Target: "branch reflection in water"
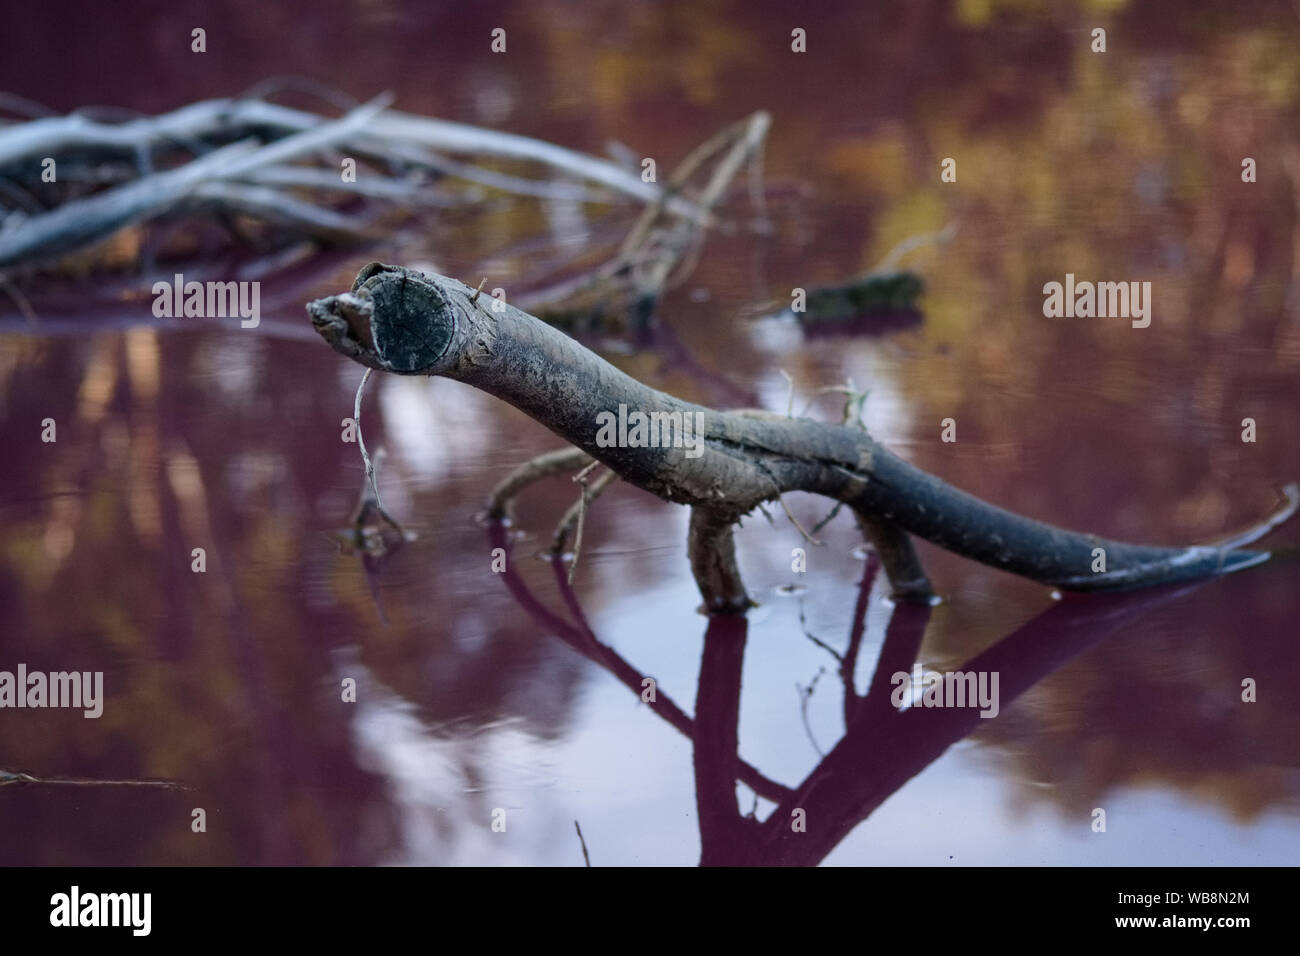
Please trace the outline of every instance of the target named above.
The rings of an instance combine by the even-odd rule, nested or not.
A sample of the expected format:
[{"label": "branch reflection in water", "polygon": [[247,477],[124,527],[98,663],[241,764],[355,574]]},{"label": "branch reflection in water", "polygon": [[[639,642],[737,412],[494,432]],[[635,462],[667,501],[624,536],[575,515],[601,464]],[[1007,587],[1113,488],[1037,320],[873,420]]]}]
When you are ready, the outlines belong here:
[{"label": "branch reflection in water", "polygon": [[[703,865],[816,865],[890,796],[981,725],[980,707],[896,707],[894,673],[912,672],[931,613],[930,606],[899,603],[888,617],[881,652],[866,692],[858,695],[854,681],[865,633],[870,591],[881,566],[872,553],[860,581],[848,645],[840,660],[845,734],[803,780],[792,788],[772,780],[740,757],[738,737],[742,670],[749,622],[743,616],[711,615],[705,629],[694,720],[659,687],[647,704],[652,711],[693,742],[696,795]],[[1202,583],[1118,595],[1068,596],[955,669],[962,673],[998,673],[1003,710],[1039,681],[1154,608],[1196,590]],[[510,559],[512,540],[505,522],[488,524],[490,547],[506,549],[507,558],[502,576],[511,596],[550,633],[641,696],[645,675],[595,635],[559,560],[550,560],[568,617],[547,607],[533,595]],[[735,793],[738,780],[777,806],[764,820],[742,812]]]}]

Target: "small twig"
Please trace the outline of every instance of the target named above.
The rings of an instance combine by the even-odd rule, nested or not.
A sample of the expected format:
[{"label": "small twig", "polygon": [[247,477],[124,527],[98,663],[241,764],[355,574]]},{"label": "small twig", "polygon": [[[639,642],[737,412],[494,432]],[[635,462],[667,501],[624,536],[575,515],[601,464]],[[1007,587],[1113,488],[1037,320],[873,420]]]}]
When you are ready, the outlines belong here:
[{"label": "small twig", "polygon": [[835,518],[843,507],[843,502],[837,502],[825,517],[816,523],[811,530],[810,534],[815,534],[821,530]]},{"label": "small twig", "polygon": [[355,181],[343,181],[336,170],[298,166],[273,166],[251,171],[242,176],[241,180],[266,185],[338,192],[398,201],[408,206],[453,207],[460,204],[460,200],[455,197],[406,180],[370,173]]},{"label": "small twig", "polygon": [[356,216],[345,215],[296,199],[279,189],[240,183],[214,181],[200,184],[192,190],[192,203],[213,206],[223,214],[241,213],[268,223],[332,244],[354,243],[381,237],[366,220]]},{"label": "small twig", "polygon": [[848,379],[849,390],[847,394],[842,424],[847,425],[851,424],[865,432],[866,424],[862,419],[865,403],[869,395],[869,390],[856,391],[852,379]]},{"label": "small twig", "polygon": [[932,243],[945,244],[955,236],[958,227],[956,222],[951,222],[938,232],[915,235],[907,238],[898,243],[868,274],[888,271],[895,267],[907,254],[916,249]]},{"label": "small twig", "polygon": [[359,384],[354,401],[354,420],[360,452],[365,468],[366,477],[370,484],[372,493],[376,504],[381,506],[381,501],[375,478],[375,472],[373,463],[367,451],[362,434],[361,421],[361,407],[364,390],[374,369],[367,368]]},{"label": "small twig", "polygon": [[[842,424],[847,425],[853,424],[865,432],[867,428],[861,417],[868,391],[858,391],[852,378],[848,377],[844,386],[829,386],[818,390],[817,395],[832,392],[839,392],[846,395]],[[837,502],[825,517],[815,524],[810,533],[815,534],[831,522],[839,514],[844,502]],[[804,418],[816,399],[813,398],[804,412]]]},{"label": "small twig", "polygon": [[[583,487],[577,504],[576,529],[574,537],[574,550],[568,573],[568,583],[572,585],[581,550],[586,508],[611,481],[618,476],[610,470],[589,488],[586,478],[591,471],[599,462],[593,461],[572,479]],[[566,525],[570,519],[567,513],[562,525]]]},{"label": "small twig", "polygon": [[[586,487],[584,495],[568,509],[557,524],[552,536],[551,555],[558,556],[563,552],[570,536],[578,526],[586,507],[590,506],[609,484],[619,478],[615,472],[607,471]],[[572,584],[572,574],[568,581]]]},{"label": "small twig", "polygon": [[807,688],[803,688],[796,682],[795,686],[800,698],[800,709],[801,719],[808,739],[819,756],[825,756],[825,752],[820,747],[813,734],[808,718],[808,703],[814,691],[819,678],[826,671],[823,666],[814,676]]},{"label": "small twig", "polygon": [[786,380],[788,388],[786,417],[789,418],[793,417],[793,405],[795,389],[794,380],[790,373],[783,369],[778,369],[780,375]]},{"label": "small twig", "polygon": [[1209,543],[1210,545],[1225,551],[1241,548],[1258,540],[1291,518],[1300,507],[1300,484],[1291,481],[1282,490],[1283,501],[1271,515],[1242,531]]},{"label": "small twig", "polygon": [[473,184],[513,194],[562,201],[578,201],[588,203],[603,203],[609,201],[609,197],[577,183],[534,179],[514,176],[467,163],[462,163],[431,150],[408,146],[404,148],[394,147],[395,155],[409,162],[425,166],[438,173]]},{"label": "small twig", "polygon": [[22,115],[28,118],[38,118],[56,116],[55,111],[41,103],[8,92],[0,93],[0,110]]},{"label": "small twig", "polygon": [[805,616],[803,601],[799,601],[799,620],[804,636],[816,645],[830,654],[843,666],[844,661],[843,656],[828,644],[824,641],[812,634],[808,629]]},{"label": "small twig", "polygon": [[279,75],[266,77],[244,90],[239,96],[238,100],[259,100],[270,101],[279,94],[286,91],[295,91],[309,95],[344,112],[351,110],[360,105],[360,101],[349,94],[307,77],[292,75]]},{"label": "small twig", "polygon": [[49,785],[90,787],[94,786],[115,787],[123,786],[152,787],[174,790],[187,790],[192,789],[174,781],[163,780],[70,778],[40,778],[26,773],[0,770],[0,785]]},{"label": "small twig", "polygon": [[[623,300],[617,308],[625,309],[633,302],[652,308],[674,281],[681,282],[692,269],[705,240],[705,230],[714,224],[711,214],[742,164],[762,146],[771,118],[765,113],[759,112],[719,132],[691,152],[671,174],[658,201],[648,204],[621,244],[616,255],[595,270],[558,285],[531,299],[534,308],[541,306],[552,312],[576,308],[600,311],[602,303],[616,297]],[[706,185],[694,202],[702,217],[685,219],[676,216],[669,203],[685,195],[689,179],[719,153],[723,154],[717,162]]]},{"label": "small twig", "polygon": [[844,394],[846,398],[842,424],[860,424],[862,408],[869,394],[869,390],[858,390],[850,377],[844,385],[834,385],[821,387],[815,391],[799,417],[806,417],[818,398],[827,394]]},{"label": "small twig", "polygon": [[765,139],[758,143],[754,150],[749,166],[749,184],[750,202],[754,209],[756,218],[766,225],[768,217],[763,179],[764,156],[766,141]]},{"label": "small twig", "polygon": [[574,548],[573,557],[568,570],[567,577],[568,584],[572,585],[580,556],[584,526],[586,505],[586,485],[583,481],[583,489],[578,502],[579,508],[576,531],[574,538]]},{"label": "small twig", "polygon": [[783,496],[778,496],[777,500],[781,505],[785,512],[788,518],[807,542],[818,547],[823,546],[825,542],[814,538],[805,530],[794,516],[785,502]]},{"label": "small twig", "polygon": [[0,286],[15,304],[30,326],[39,326],[40,322],[34,310],[26,297],[15,284],[0,275]]},{"label": "small twig", "polygon": [[380,516],[394,528],[404,534],[402,527],[383,507],[379,493],[375,465],[367,451],[362,435],[361,416],[361,408],[363,393],[373,369],[367,368],[357,390],[354,403],[354,419],[360,452],[365,468],[366,476],[373,498],[373,506]]},{"label": "small twig", "polygon": [[578,820],[574,820],[575,829],[579,838],[584,860],[587,867],[591,867],[591,863],[586,844]]}]

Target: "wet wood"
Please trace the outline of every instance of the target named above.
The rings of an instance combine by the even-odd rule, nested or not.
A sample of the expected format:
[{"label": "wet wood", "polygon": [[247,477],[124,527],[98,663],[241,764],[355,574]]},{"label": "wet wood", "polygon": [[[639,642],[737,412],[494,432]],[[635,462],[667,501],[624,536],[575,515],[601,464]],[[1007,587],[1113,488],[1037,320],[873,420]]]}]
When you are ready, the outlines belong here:
[{"label": "wet wood", "polygon": [[[697,406],[639,383],[548,324],[501,301],[477,297],[474,289],[455,279],[374,263],[362,270],[351,292],[311,302],[307,307],[317,331],[339,352],[372,368],[403,374],[441,375],[474,386],[515,406],[627,481],[663,499],[692,506],[700,517],[692,521],[692,565],[709,610],[737,614],[743,607],[726,529],[762,504],[791,491],[812,492],[846,503],[868,518],[877,540],[887,540],[895,559],[885,564],[896,590],[916,596],[924,577],[914,556],[903,548],[901,534],[915,534],[963,556],[1058,588],[1081,591],[1117,590],[1160,585],[1239,570],[1268,560],[1268,552],[1240,550],[1300,507],[1300,489],[1290,485],[1276,515],[1217,546],[1169,547],[1133,544],[1055,527],[980,500],[898,458],[857,427],[798,418],[760,417]],[[653,447],[607,446],[597,440],[599,420],[621,406],[646,412],[700,416],[704,452],[696,457]],[[385,348],[367,344],[358,330],[384,328]],[[422,367],[419,356],[438,355]]]}]

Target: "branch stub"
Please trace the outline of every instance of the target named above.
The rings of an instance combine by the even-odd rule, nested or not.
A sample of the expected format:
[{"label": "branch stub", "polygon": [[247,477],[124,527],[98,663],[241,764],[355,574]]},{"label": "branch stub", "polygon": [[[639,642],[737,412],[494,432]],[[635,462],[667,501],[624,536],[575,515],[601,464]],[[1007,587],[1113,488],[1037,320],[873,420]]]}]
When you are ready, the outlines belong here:
[{"label": "branch stub", "polygon": [[416,271],[375,262],[364,267],[358,275],[353,290],[370,296],[376,304],[369,323],[376,354],[385,368],[398,373],[414,373],[430,368],[444,356],[450,346],[456,326],[455,314],[451,304],[435,284]]}]

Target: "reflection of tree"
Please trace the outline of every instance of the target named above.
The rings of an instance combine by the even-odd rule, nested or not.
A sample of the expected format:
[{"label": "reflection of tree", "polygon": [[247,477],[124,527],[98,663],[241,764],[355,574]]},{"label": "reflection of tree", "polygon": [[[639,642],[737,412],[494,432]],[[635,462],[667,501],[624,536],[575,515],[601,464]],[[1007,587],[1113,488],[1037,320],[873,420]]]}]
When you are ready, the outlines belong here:
[{"label": "reflection of tree", "polygon": [[[600,642],[590,627],[564,572],[563,561],[551,560],[557,583],[566,605],[573,618],[572,622],[549,610],[532,595],[515,567],[514,560],[507,560],[503,578],[512,596],[553,635],[559,638],[584,657],[602,667],[636,694],[643,694],[645,676],[624,659],[612,648]],[[654,699],[646,701],[651,710],[688,738],[695,738],[695,723],[663,690],[655,687]],[[738,759],[737,777],[757,793],[772,800],[785,796],[789,791]],[[508,554],[512,543],[503,522],[492,522],[489,526],[489,539],[493,548],[505,548]]]},{"label": "reflection of tree", "polygon": [[[735,616],[711,616],[705,634],[694,720],[684,714],[661,688],[650,709],[694,742],[695,777],[703,864],[737,865],[758,864],[810,865],[818,863],[881,804],[953,745],[982,726],[979,708],[895,708],[891,675],[912,670],[931,611],[929,607],[900,603],[890,616],[878,662],[865,695],[856,693],[854,679],[864,632],[866,601],[879,566],[873,556],[864,571],[846,652],[839,656],[846,730],[843,737],[798,786],[787,787],[769,780],[737,755],[741,675],[747,631],[747,619]],[[1137,595],[1105,596],[1063,600],[951,671],[1000,674],[1000,705],[1003,710],[1028,690],[1084,652],[1153,609],[1196,591],[1198,585]],[[504,580],[513,597],[551,633],[609,672],[634,693],[641,693],[643,675],[594,635],[558,561],[553,562],[560,590],[572,621],[550,610],[536,600],[508,560]],[[777,805],[764,821],[742,815],[735,792],[738,780]],[[488,532],[492,547],[510,548],[509,536],[503,524],[494,523]],[[805,823],[806,831],[791,826],[796,815]]]}]

